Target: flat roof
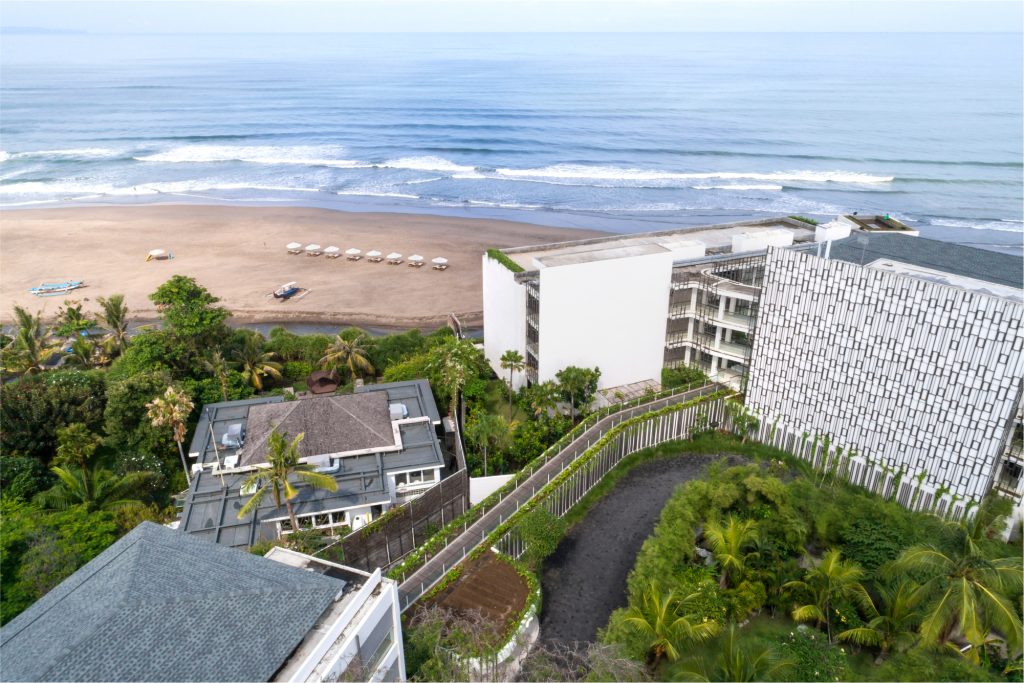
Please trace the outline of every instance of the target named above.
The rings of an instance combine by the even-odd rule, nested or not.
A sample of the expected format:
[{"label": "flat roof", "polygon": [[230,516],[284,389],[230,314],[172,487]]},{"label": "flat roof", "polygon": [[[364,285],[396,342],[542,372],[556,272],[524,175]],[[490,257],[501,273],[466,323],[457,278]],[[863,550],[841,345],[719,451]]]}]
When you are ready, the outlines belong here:
[{"label": "flat roof", "polygon": [[527,271],[537,270],[538,264],[542,267],[552,267],[656,253],[667,251],[674,252],[693,246],[693,242],[700,242],[706,249],[708,254],[731,252],[733,237],[745,234],[783,229],[794,233],[794,242],[813,240],[815,229],[813,225],[787,217],[781,217],[703,226],[689,226],[665,231],[605,237],[533,246],[505,249],[501,250]]},{"label": "flat roof", "polygon": [[337,579],[327,571],[309,571],[229,548],[216,546],[145,521],[86,564],[0,630],[0,680],[39,681],[269,681],[331,607],[362,582],[354,572]]},{"label": "flat roof", "polygon": [[[262,410],[262,406],[289,406],[335,398],[386,398],[384,405],[397,402],[406,406],[408,417],[396,423],[398,427],[401,448],[384,451],[331,456],[329,472],[338,486],[335,492],[298,485],[299,494],[291,501],[296,516],[390,503],[391,496],[387,480],[388,473],[419,469],[445,469],[445,456],[435,432],[441,420],[427,380],[414,380],[404,382],[364,385],[353,396],[317,397],[282,403],[281,396],[213,404],[203,406],[189,453],[201,464],[224,463],[227,457],[238,454],[239,450],[221,447],[222,440],[231,425],[240,424],[245,428],[250,409]],[[238,520],[238,513],[249,497],[241,495],[241,484],[251,473],[250,469],[213,471],[206,468],[195,475],[188,492],[179,527],[182,532],[231,546],[243,547],[276,535],[274,520],[286,517],[286,509],[276,507],[271,496],[265,496],[253,514]],[[307,433],[307,439],[317,428],[314,424]]]},{"label": "flat roof", "polygon": [[936,240],[897,234],[871,233],[854,233],[850,237],[832,242],[829,257],[861,265],[867,265],[881,259],[888,259],[923,268],[1018,289],[1024,288],[1024,259],[1012,255]]}]

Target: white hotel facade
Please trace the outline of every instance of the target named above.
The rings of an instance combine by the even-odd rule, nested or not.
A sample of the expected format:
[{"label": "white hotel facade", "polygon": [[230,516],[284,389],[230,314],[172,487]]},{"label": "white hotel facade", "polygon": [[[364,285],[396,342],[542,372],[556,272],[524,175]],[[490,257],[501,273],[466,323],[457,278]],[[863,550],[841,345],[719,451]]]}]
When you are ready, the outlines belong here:
[{"label": "white hotel facade", "polygon": [[716,380],[747,392],[747,403],[767,423],[775,423],[798,434],[821,435],[856,452],[855,462],[903,483],[895,497],[909,505],[911,481],[918,490],[913,506],[961,512],[992,489],[1021,501],[1024,485],[1022,450],[1021,395],[1024,384],[1022,259],[917,237],[916,232],[886,217],[847,216],[818,227],[789,217],[503,250],[483,256],[485,354],[501,377],[500,356],[510,348],[522,353],[528,364],[516,384],[551,380],[566,365],[601,368],[600,389],[658,383],[663,367],[696,364]]}]

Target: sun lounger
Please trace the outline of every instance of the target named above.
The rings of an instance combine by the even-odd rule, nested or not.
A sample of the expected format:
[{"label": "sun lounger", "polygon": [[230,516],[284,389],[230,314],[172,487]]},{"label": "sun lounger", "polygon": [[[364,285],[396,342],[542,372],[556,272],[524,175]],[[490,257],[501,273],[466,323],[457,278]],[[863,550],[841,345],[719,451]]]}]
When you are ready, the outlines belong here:
[{"label": "sun lounger", "polygon": [[362,255],[361,249],[351,248],[345,251],[347,261],[348,260],[353,261],[357,261],[362,258],[361,253]]},{"label": "sun lounger", "polygon": [[432,260],[433,266],[431,267],[435,270],[442,271],[448,269],[448,260],[443,257],[437,257]]},{"label": "sun lounger", "polygon": [[336,246],[329,246],[323,250],[323,254],[324,254],[326,258],[337,258],[341,256],[340,249]]},{"label": "sun lounger", "polygon": [[305,251],[308,256],[319,256],[322,252],[322,247],[318,244],[311,244],[305,247]]},{"label": "sun lounger", "polygon": [[292,255],[301,254],[303,250],[303,245],[297,242],[293,242],[286,245],[287,253]]},{"label": "sun lounger", "polygon": [[366,255],[368,262],[378,263],[383,260],[382,253],[376,250],[370,250]]},{"label": "sun lounger", "polygon": [[396,252],[392,252],[387,255],[387,261],[389,265],[399,265],[403,262],[402,255]]},{"label": "sun lounger", "polygon": [[424,258],[419,255],[415,254],[409,257],[409,266],[417,268],[421,267],[424,263]]}]

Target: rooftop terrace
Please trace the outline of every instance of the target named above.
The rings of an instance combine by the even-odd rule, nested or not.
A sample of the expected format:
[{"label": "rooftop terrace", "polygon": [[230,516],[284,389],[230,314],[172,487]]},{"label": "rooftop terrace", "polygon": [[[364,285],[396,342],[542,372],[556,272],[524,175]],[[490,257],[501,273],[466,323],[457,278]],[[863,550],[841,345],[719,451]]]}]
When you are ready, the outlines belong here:
[{"label": "rooftop terrace", "polygon": [[613,236],[535,246],[506,249],[502,251],[527,271],[534,271],[540,268],[553,267],[660,253],[672,253],[677,261],[715,254],[732,252],[734,239],[746,235],[784,230],[793,234],[794,242],[813,241],[814,225],[786,217],[703,226],[685,227],[664,231],[629,235]]}]

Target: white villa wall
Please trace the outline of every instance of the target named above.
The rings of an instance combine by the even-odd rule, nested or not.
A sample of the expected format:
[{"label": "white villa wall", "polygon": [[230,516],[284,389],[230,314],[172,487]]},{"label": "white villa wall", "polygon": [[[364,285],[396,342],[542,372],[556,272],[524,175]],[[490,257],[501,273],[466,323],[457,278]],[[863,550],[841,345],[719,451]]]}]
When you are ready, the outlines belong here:
[{"label": "white villa wall", "polygon": [[[509,349],[518,350],[525,360],[526,354],[526,287],[515,282],[514,274],[503,265],[484,254],[482,278],[483,290],[483,309],[485,333],[484,338],[484,349],[486,358],[499,377],[507,378],[508,372],[501,369],[500,358]],[[517,390],[526,383],[525,372],[515,373],[514,386]]]},{"label": "white villa wall", "polygon": [[1000,449],[1024,375],[1024,307],[1011,301],[839,261],[778,249],[769,251],[746,401],[762,418],[763,425],[777,419],[797,431],[830,436],[832,445],[852,448],[878,465],[905,471],[904,482],[925,472],[925,487],[946,488],[958,500],[976,500],[989,491],[1000,455]]},{"label": "white villa wall", "polygon": [[602,372],[598,388],[607,388],[649,379],[659,380],[663,364],[666,324],[671,282],[672,254],[667,252],[543,268],[540,272],[539,381],[554,380],[557,372],[570,365],[590,368],[599,367]]}]

